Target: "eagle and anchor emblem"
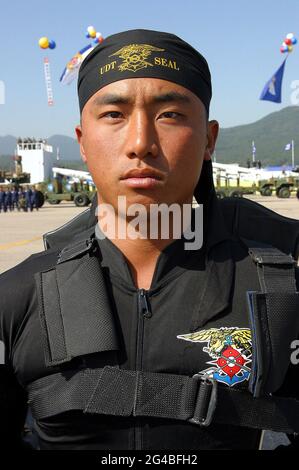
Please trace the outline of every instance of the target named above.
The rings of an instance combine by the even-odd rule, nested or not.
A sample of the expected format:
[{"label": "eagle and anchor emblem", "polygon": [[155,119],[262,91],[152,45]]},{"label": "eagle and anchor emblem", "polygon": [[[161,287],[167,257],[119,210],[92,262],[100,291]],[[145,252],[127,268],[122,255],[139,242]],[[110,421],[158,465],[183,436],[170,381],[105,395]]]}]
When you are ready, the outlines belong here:
[{"label": "eagle and anchor emblem", "polygon": [[109,57],[116,56],[123,59],[123,63],[119,66],[119,70],[122,71],[128,70],[134,72],[144,68],[151,67],[154,65],[148,60],[153,52],[160,52],[165,50],[150,45],[144,44],[132,44],[122,48],[118,51]]},{"label": "eagle and anchor emblem", "polygon": [[214,328],[176,336],[179,339],[200,343],[207,342],[207,346],[202,349],[214,360],[206,362],[212,366],[200,372],[200,374],[231,386],[249,379],[251,370],[248,365],[251,361],[251,349],[252,345],[250,329],[246,328],[231,327],[231,328],[222,327],[218,329]]}]

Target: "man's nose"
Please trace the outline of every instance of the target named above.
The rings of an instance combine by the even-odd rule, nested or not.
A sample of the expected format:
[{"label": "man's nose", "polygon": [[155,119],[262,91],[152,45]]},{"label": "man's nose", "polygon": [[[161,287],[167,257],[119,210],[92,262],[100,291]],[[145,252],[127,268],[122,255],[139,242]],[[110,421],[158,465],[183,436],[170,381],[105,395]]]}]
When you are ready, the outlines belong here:
[{"label": "man's nose", "polygon": [[158,138],[154,123],[154,120],[149,117],[146,113],[141,112],[137,112],[130,117],[129,125],[127,129],[126,154],[129,158],[138,158],[142,159],[146,157],[157,157],[159,152]]}]

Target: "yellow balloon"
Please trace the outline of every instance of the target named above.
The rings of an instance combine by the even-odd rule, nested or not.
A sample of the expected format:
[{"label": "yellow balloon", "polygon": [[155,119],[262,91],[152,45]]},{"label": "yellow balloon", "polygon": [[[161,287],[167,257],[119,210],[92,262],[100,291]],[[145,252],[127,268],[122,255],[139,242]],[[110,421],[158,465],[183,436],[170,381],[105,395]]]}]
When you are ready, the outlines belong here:
[{"label": "yellow balloon", "polygon": [[47,49],[49,46],[49,41],[47,37],[43,37],[41,38],[40,38],[39,42],[39,46],[43,49]]},{"label": "yellow balloon", "polygon": [[291,52],[293,51],[293,46],[291,45],[288,46],[288,51]]},{"label": "yellow balloon", "polygon": [[95,38],[96,36],[96,31],[95,30],[93,31],[90,33],[89,33],[92,38]]}]

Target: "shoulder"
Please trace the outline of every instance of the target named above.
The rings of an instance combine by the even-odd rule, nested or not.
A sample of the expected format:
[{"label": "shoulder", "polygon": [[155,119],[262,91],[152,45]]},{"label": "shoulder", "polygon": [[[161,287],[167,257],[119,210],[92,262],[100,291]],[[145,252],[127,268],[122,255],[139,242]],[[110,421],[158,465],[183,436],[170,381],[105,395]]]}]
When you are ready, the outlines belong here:
[{"label": "shoulder", "polygon": [[20,323],[29,309],[35,295],[35,282],[34,275],[39,272],[49,269],[56,265],[58,253],[55,249],[34,254],[13,268],[0,275],[0,339],[5,338],[16,324]]},{"label": "shoulder", "polygon": [[24,282],[24,286],[26,286],[35,273],[45,269],[49,269],[55,265],[57,261],[57,257],[60,251],[56,249],[49,249],[49,250],[33,254],[23,261],[14,267],[6,271],[0,275],[0,289],[8,286],[12,282],[17,280]]},{"label": "shoulder", "polygon": [[285,217],[253,201],[243,198],[224,198],[223,200],[219,200],[219,204],[224,216],[225,224],[230,233],[237,237],[239,237],[257,241],[274,246],[286,254],[292,254],[296,260],[299,256],[299,221],[291,218]]}]

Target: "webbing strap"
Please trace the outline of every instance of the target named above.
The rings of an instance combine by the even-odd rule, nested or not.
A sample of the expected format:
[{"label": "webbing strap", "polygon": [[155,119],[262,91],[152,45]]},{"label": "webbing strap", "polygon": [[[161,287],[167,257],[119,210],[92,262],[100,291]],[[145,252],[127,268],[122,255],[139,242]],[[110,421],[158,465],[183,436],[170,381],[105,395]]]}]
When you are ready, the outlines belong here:
[{"label": "webbing strap", "polygon": [[[38,420],[73,410],[81,410],[86,413],[110,415],[124,417],[139,416],[180,420],[201,425],[208,425],[212,417],[214,422],[259,429],[268,429],[279,432],[291,433],[299,431],[299,401],[291,398],[271,397],[254,399],[249,392],[232,389],[204,379],[198,380],[198,376],[191,377],[171,374],[124,370],[116,367],[107,366],[102,369],[86,369],[76,372],[60,373],[45,377],[34,382],[28,387],[29,401],[34,417]],[[214,390],[217,385],[217,401]]]},{"label": "webbing strap", "polygon": [[249,253],[253,260],[257,265],[258,274],[262,292],[266,293],[271,292],[296,292],[295,271],[295,262],[291,255],[287,255],[274,247],[253,247],[249,245]]},{"label": "webbing strap", "polygon": [[60,251],[58,258],[57,264],[60,264],[87,252],[91,250],[94,244],[95,240],[91,238],[86,239],[86,236],[85,238],[76,242],[71,245],[66,247]]}]

